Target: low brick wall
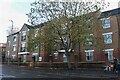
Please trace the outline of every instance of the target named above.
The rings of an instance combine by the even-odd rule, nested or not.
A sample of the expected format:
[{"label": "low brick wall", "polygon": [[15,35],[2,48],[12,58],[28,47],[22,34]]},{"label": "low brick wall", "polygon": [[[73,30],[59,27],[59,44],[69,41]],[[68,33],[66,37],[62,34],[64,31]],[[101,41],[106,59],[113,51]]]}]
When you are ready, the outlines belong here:
[{"label": "low brick wall", "polygon": [[84,68],[104,68],[102,67],[106,64],[105,63],[104,61],[101,61],[97,62],[80,62],[78,65],[79,67]]},{"label": "low brick wall", "polygon": [[[104,68],[102,67],[106,64],[105,63],[104,61],[100,61],[98,62],[78,62],[77,65],[78,68]],[[50,67],[50,63],[48,62],[34,62],[36,63],[30,62],[23,62],[25,63],[21,62],[20,61],[19,65],[24,66],[28,66],[41,67],[47,67],[45,68]],[[67,67],[67,62],[52,62],[51,66],[54,68],[67,68],[68,66]],[[72,67],[74,68],[75,67],[75,63],[73,62],[71,62]],[[11,63],[9,64],[18,65],[18,62],[13,62],[15,63]]]}]

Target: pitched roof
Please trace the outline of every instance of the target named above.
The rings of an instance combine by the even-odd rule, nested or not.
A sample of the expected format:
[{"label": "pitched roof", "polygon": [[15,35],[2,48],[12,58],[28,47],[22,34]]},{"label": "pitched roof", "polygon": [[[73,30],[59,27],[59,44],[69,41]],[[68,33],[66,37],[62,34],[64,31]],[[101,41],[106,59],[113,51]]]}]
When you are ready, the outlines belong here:
[{"label": "pitched roof", "polygon": [[8,37],[12,35],[18,34],[19,32],[20,31],[16,32],[7,36]]},{"label": "pitched roof", "polygon": [[42,23],[37,25],[33,25],[23,24],[26,25],[28,29],[33,29],[42,27],[44,24],[45,23]]},{"label": "pitched roof", "polygon": [[102,12],[100,18],[112,16],[116,15],[120,15],[120,8],[115,8],[117,9],[113,9],[108,11]]},{"label": "pitched roof", "polygon": [[42,24],[39,24],[31,27],[35,28],[39,28],[43,26],[44,26],[45,23],[40,23]]},{"label": "pitched roof", "polygon": [[27,28],[30,29],[32,26],[25,23],[24,23],[23,27],[25,24]]}]

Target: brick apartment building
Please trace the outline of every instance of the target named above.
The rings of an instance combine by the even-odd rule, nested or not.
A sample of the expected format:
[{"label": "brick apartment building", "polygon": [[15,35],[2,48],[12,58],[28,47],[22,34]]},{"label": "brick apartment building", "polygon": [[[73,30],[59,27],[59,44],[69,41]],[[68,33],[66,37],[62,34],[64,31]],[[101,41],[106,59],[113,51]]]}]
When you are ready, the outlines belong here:
[{"label": "brick apartment building", "polygon": [[37,50],[33,53],[31,55],[30,51],[29,53],[27,49],[28,35],[29,30],[33,29],[33,27],[29,25],[25,24],[24,24],[21,29],[21,30],[17,32],[12,34],[12,35],[7,36],[7,45],[6,60],[8,62],[16,62],[20,61],[23,62],[32,61],[33,54],[35,56],[37,56],[36,59],[37,62],[38,60],[38,55],[40,54],[36,53],[39,51]]},{"label": "brick apartment building", "polygon": [[115,9],[103,12],[101,14],[95,21],[96,25],[95,23],[95,29],[94,34],[93,32],[94,37],[99,38],[97,39],[98,41],[98,45],[90,48],[90,49],[85,50],[81,49],[82,53],[81,54],[81,61],[85,61],[89,62],[94,61],[105,61],[107,63],[113,61],[114,57],[119,59],[120,61],[120,8],[116,8],[118,9]]},{"label": "brick apartment building", "polygon": [[[14,62],[18,61],[19,57],[18,54],[24,54],[25,53],[26,54],[27,54],[26,50],[27,52],[26,47],[26,35],[29,28],[30,27],[26,24],[24,24],[22,28],[19,32],[13,33],[12,35],[8,35],[7,38],[7,50],[6,57],[8,62],[13,61],[13,62],[16,61]],[[24,52],[24,53],[20,53],[23,52]]]},{"label": "brick apartment building", "polygon": [[[104,61],[109,62],[113,61],[113,59],[114,57],[119,59],[120,61],[120,8],[116,8],[118,9],[115,9],[103,12],[101,14],[97,21],[95,27],[96,25],[96,27],[95,31],[93,35],[97,36],[100,40],[98,46],[101,46],[97,48],[99,49],[96,48],[96,47],[90,50],[85,50],[83,54],[82,55],[82,61]],[[98,25],[99,23],[103,25]]]},{"label": "brick apartment building", "polygon": [[108,60],[109,61],[113,60],[114,57],[119,59],[120,61],[120,8],[116,8],[118,9],[115,9],[108,11],[102,13],[101,15],[101,19],[99,20],[102,20],[103,30],[102,28],[101,33],[103,36],[104,41],[103,39],[103,44],[105,48],[104,52],[105,50],[105,56],[104,57],[105,59],[103,60]]},{"label": "brick apartment building", "polygon": [[[119,8],[108,11],[102,12],[100,16],[97,15],[96,19],[95,17],[95,30],[93,34],[91,34],[99,39],[97,43],[99,47],[94,46],[86,50],[82,48],[81,47],[80,52],[77,48],[71,56],[71,61],[73,61],[79,57],[80,57],[80,60],[78,61],[85,62],[103,61],[113,61],[114,56],[120,60],[120,8]],[[27,44],[28,38],[27,36],[30,29],[33,29],[32,26],[30,26],[26,24],[24,24],[20,31],[11,35],[7,36],[7,51],[6,56],[8,60],[13,61],[18,61],[20,58],[22,62],[31,61],[34,55],[35,61],[39,61],[40,56],[41,57],[43,62],[48,62],[49,60],[49,55],[45,52],[47,51],[40,51],[40,53],[37,49],[35,52],[31,53],[27,50]],[[59,53],[53,53],[54,57],[52,57],[54,62],[66,62],[66,56],[64,54],[64,50],[59,50],[58,49]],[[77,56],[73,54],[77,53]],[[36,26],[36,27],[40,28],[37,26]]]}]

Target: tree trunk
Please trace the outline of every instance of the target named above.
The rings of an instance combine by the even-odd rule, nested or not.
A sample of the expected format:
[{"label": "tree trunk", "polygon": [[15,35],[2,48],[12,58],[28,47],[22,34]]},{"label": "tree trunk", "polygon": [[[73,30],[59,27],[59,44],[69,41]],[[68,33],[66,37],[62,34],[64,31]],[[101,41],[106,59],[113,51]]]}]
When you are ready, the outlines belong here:
[{"label": "tree trunk", "polygon": [[75,60],[74,58],[75,61],[74,62],[76,70],[78,67],[78,54],[75,54],[74,56]]},{"label": "tree trunk", "polygon": [[51,70],[52,67],[52,55],[50,53],[49,58],[49,66]]},{"label": "tree trunk", "polygon": [[68,69],[71,69],[72,67],[70,61],[70,56],[67,56],[67,59]]}]

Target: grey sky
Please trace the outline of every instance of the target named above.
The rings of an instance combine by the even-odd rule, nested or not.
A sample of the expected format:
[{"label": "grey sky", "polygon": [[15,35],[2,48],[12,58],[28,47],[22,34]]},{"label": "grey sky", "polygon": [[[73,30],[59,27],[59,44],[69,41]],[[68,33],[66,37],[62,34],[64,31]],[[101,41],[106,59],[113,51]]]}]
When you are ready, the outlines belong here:
[{"label": "grey sky", "polygon": [[[37,0],[0,0],[0,12],[1,10],[0,15],[0,43],[5,43],[7,41],[6,38],[7,35],[6,30],[9,29],[7,28],[11,26],[11,24],[10,20],[13,20],[14,22],[14,27],[18,27],[21,28],[24,23],[29,23],[27,22],[27,18],[26,14],[29,12],[30,8],[30,3],[34,2],[35,1]],[[120,1],[120,0],[105,0],[106,2],[110,2],[110,6],[105,10],[108,10],[113,9],[118,7],[118,1]],[[87,0],[90,1],[94,1],[92,0]]]}]

